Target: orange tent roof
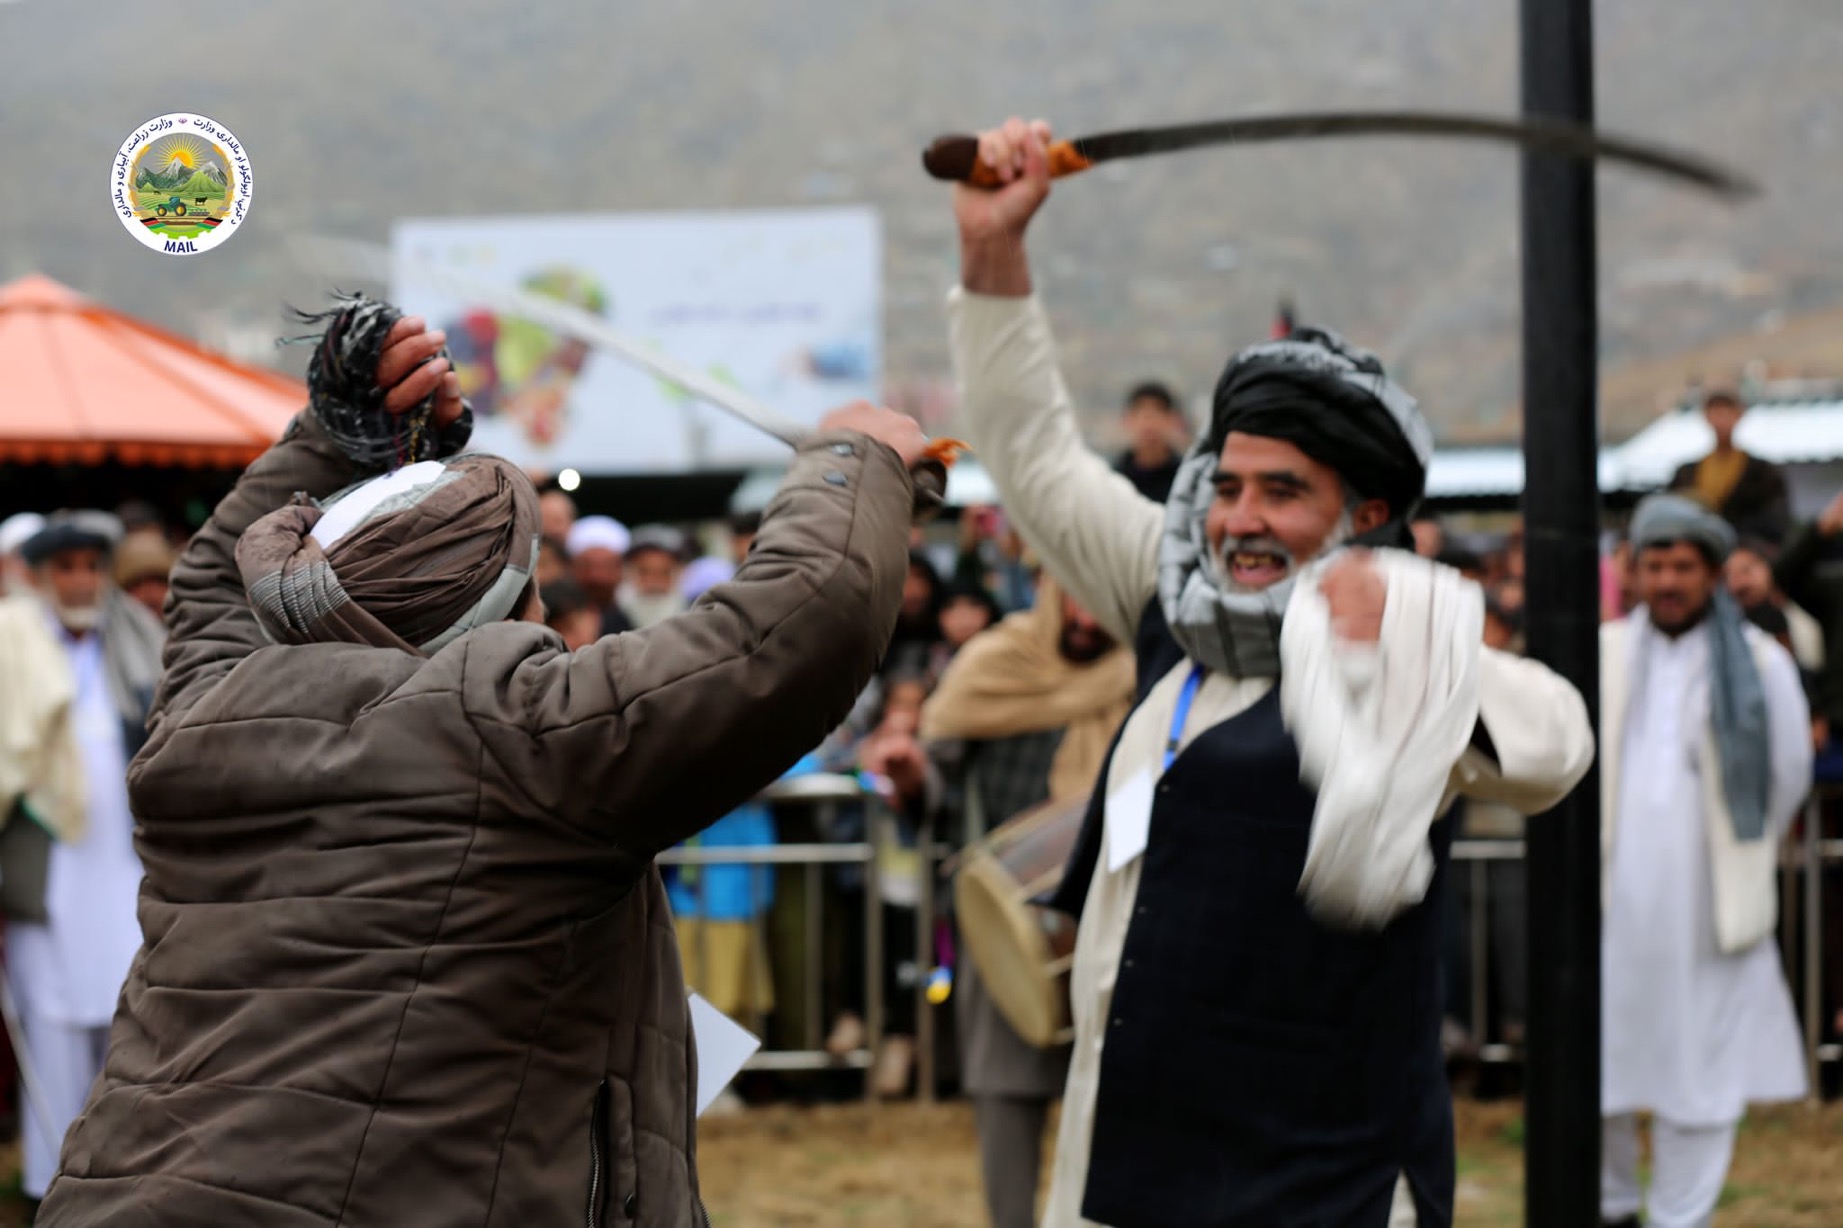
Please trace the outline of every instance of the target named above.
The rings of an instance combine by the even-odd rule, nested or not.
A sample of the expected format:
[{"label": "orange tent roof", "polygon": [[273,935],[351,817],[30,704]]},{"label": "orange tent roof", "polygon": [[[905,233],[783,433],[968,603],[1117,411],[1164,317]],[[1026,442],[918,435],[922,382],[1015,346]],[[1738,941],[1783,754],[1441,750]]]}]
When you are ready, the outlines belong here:
[{"label": "orange tent roof", "polygon": [[240,364],[95,302],[46,277],[34,273],[0,287],[0,462],[97,464],[108,458],[131,464],[234,467],[248,463],[279,438],[291,417],[307,401],[304,385],[279,373]]}]

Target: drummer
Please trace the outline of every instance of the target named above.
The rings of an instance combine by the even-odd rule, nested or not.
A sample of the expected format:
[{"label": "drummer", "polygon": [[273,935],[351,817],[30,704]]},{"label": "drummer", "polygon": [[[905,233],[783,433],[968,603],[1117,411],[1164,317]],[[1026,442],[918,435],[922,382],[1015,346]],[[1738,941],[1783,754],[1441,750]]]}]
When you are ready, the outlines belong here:
[{"label": "drummer", "polygon": [[1482,648],[1482,599],[1457,573],[1411,557],[1406,526],[1422,497],[1432,437],[1419,409],[1368,354],[1309,328],[1234,355],[1216,389],[1209,428],[1183,460],[1166,508],[1146,500],[1083,445],[1023,244],[1029,221],[1048,196],[1047,125],[1012,122],[980,136],[980,156],[1004,181],[997,191],[955,188],[963,277],[950,302],[952,346],[969,438],[1028,544],[1111,636],[1136,643],[1142,696],[1105,765],[1059,901],[1080,919],[1070,990],[1076,1037],[1056,1148],[1046,1228],[1320,1224],[1375,1228],[1391,1223],[1452,1224],[1454,1176],[1452,1120],[1439,1041],[1440,894],[1451,831],[1435,820],[1457,792],[1536,812],[1556,804],[1588,769],[1593,741],[1580,695],[1544,667]]},{"label": "drummer", "polygon": [[[938,827],[958,846],[974,843],[1005,820],[1047,801],[1084,797],[1133,698],[1133,656],[1048,577],[1040,579],[1034,607],[1012,615],[968,641],[946,670],[921,715],[926,759],[912,746],[890,757],[885,770],[910,799],[950,811],[958,824]],[[1050,1105],[1062,1092],[1070,1057],[1067,1044],[1041,1049],[1019,1037],[982,986],[969,958],[955,961],[954,991],[962,1090],[974,1103],[988,1213],[994,1228],[1034,1228],[1043,1134]]]}]

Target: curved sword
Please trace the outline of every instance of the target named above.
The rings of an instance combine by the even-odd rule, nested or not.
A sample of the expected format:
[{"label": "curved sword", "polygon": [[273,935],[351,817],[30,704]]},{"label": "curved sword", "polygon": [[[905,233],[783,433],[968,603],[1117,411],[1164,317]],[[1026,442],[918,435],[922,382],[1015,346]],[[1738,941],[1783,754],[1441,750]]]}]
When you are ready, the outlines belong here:
[{"label": "curved sword", "polygon": [[[1293,113],[1242,117],[1191,124],[1130,129],[1053,142],[1049,152],[1053,177],[1075,174],[1101,162],[1221,145],[1266,143],[1287,140],[1369,136],[1485,140],[1556,155],[1622,163],[1735,200],[1758,193],[1760,186],[1745,174],[1705,158],[1632,137],[1610,134],[1559,120],[1493,117],[1473,114],[1405,111]],[[936,179],[999,187],[998,177],[977,156],[977,138],[968,134],[938,137],[923,154],[923,167]]]}]

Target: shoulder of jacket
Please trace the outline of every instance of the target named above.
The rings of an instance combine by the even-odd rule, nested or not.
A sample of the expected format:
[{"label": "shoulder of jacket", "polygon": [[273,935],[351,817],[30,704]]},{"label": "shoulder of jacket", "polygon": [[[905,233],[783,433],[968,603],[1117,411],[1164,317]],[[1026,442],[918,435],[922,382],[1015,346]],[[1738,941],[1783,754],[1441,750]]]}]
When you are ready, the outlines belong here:
[{"label": "shoulder of jacket", "polygon": [[507,702],[501,683],[528,664],[568,654],[560,635],[546,625],[518,620],[503,620],[472,629],[430,657],[419,672],[430,686],[448,685],[462,693],[464,700],[470,695],[490,696],[498,706]]}]

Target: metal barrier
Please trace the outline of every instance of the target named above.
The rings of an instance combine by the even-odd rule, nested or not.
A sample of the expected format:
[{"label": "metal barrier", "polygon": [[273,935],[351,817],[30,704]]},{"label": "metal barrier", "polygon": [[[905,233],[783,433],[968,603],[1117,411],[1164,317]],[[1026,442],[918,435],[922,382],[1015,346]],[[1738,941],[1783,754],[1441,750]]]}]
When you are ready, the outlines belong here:
[{"label": "metal barrier", "polygon": [[[800,1071],[871,1068],[881,1050],[884,1022],[883,901],[877,874],[881,824],[866,822],[867,840],[847,843],[811,843],[748,847],[705,846],[667,850],[655,859],[662,866],[798,866],[804,869],[803,915],[804,1033],[801,1049],[760,1049],[745,1066],[746,1070]],[[865,1045],[844,1055],[833,1055],[821,1041],[824,979],[824,866],[861,865],[864,873],[865,977]],[[779,782],[758,796],[758,800],[780,806],[810,806],[820,832],[832,830],[841,805],[876,803],[853,776],[814,774]],[[709,962],[709,925],[699,924],[699,941],[685,979],[695,988],[703,981]],[[708,876],[698,876],[699,921],[708,921]],[[765,1034],[764,1019],[756,1012],[748,1022],[758,1036]],[[761,950],[760,919],[754,919],[756,950]],[[866,1096],[872,1095],[871,1079],[866,1078]]]},{"label": "metal barrier", "polygon": [[[661,865],[743,865],[798,866],[804,869],[805,1026],[802,1048],[759,1051],[744,1069],[787,1071],[871,1068],[881,1051],[885,1025],[884,899],[877,874],[884,824],[879,821],[880,801],[851,776],[815,775],[780,783],[761,795],[761,801],[813,807],[820,830],[829,830],[842,804],[866,805],[866,839],[860,842],[784,844],[766,847],[706,847],[670,850],[657,858]],[[1818,1095],[1822,1064],[1843,1060],[1843,1046],[1823,1043],[1823,870],[1828,865],[1843,865],[1843,839],[1825,839],[1821,829],[1820,798],[1843,798],[1843,787],[1819,790],[1807,801],[1802,833],[1782,849],[1781,950],[1788,956],[1795,946],[1802,956],[1787,978],[1801,988],[1804,1037],[1812,1095]],[[824,975],[824,866],[861,865],[864,877],[865,977],[865,1046],[837,1057],[820,1042]],[[1521,862],[1525,852],[1521,838],[1460,838],[1451,846],[1454,872],[1468,875],[1468,1024],[1480,1062],[1520,1063],[1522,1047],[1515,1037],[1489,1035],[1490,991],[1492,973],[1489,868],[1493,862]],[[916,964],[916,1096],[925,1102],[934,1099],[936,1083],[936,1006],[927,998],[927,975],[934,938],[939,863],[952,850],[936,841],[932,825],[925,822],[917,834]],[[687,981],[698,984],[699,968],[687,967]],[[759,1016],[751,1021],[757,1035],[764,1031]],[[697,951],[693,961],[707,962],[707,951]],[[873,1098],[872,1079],[866,1078],[865,1095]]]},{"label": "metal barrier", "polygon": [[[1823,870],[1826,863],[1843,864],[1843,839],[1825,839],[1822,830],[1821,801],[1843,799],[1843,787],[1821,784],[1806,803],[1804,829],[1799,846],[1801,855],[1789,871],[1802,871],[1803,905],[1801,912],[1806,931],[1803,944],[1804,1024],[1808,1066],[1808,1080],[1813,1097],[1818,1095],[1821,1064],[1843,1060],[1843,1044],[1821,1044],[1823,1029]],[[1787,893],[1782,892],[1781,899],[1784,908]]]},{"label": "metal barrier", "polygon": [[[1803,957],[1786,969],[1788,981],[1799,988],[1810,1095],[1819,1096],[1822,1065],[1843,1059],[1843,1045],[1823,1043],[1823,871],[1827,864],[1843,864],[1843,839],[1827,839],[1822,836],[1820,802],[1825,798],[1843,799],[1843,787],[1821,787],[1806,801],[1801,834],[1787,839],[1781,849],[1780,938],[1782,959],[1790,960],[1795,950]],[[1451,853],[1455,868],[1465,865],[1470,887],[1468,909],[1469,1030],[1478,1043],[1476,1057],[1486,1063],[1520,1062],[1521,1046],[1502,1036],[1490,1037],[1488,995],[1491,976],[1488,867],[1491,862],[1521,861],[1525,853],[1522,839],[1455,839]]]},{"label": "metal barrier", "polygon": [[1469,1028],[1471,1035],[1480,1041],[1477,1053],[1481,1061],[1494,1062],[1517,1061],[1517,1047],[1501,1039],[1495,1043],[1483,1041],[1488,1029],[1490,972],[1489,863],[1496,861],[1522,861],[1526,853],[1522,839],[1455,839],[1450,853],[1455,870],[1463,862],[1469,878],[1468,952],[1470,1001]]}]

